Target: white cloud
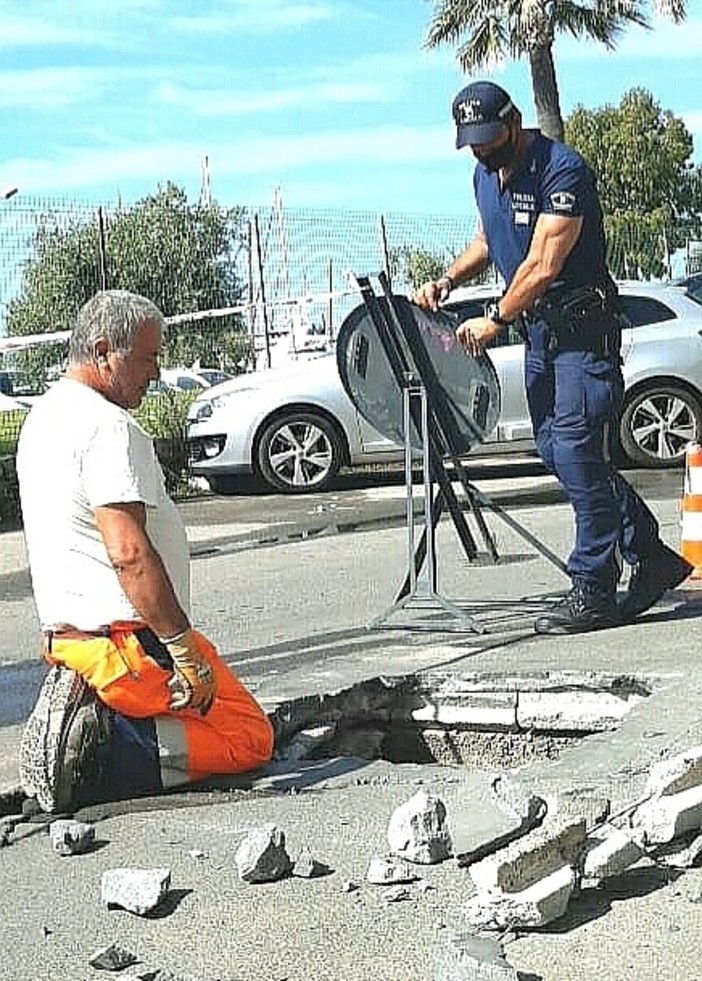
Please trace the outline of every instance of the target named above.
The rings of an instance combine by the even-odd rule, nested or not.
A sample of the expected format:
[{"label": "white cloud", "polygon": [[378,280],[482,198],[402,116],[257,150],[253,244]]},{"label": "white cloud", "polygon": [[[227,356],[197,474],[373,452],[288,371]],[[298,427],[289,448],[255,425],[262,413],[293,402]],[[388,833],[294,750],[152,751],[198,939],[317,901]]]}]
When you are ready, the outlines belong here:
[{"label": "white cloud", "polygon": [[155,93],[157,99],[172,108],[178,107],[203,117],[257,115],[301,108],[305,109],[333,104],[352,104],[367,103],[374,104],[386,101],[390,98],[388,86],[378,83],[366,82],[331,83],[275,89],[265,92],[258,90],[253,93],[237,93],[230,89],[210,90],[206,89],[190,90],[169,84],[160,85]]},{"label": "white cloud", "polygon": [[91,187],[122,186],[135,181],[148,188],[168,181],[183,182],[199,174],[204,153],[208,155],[213,174],[220,178],[241,176],[271,179],[308,168],[311,159],[320,168],[330,167],[360,162],[366,180],[369,168],[390,166],[402,169],[439,162],[455,162],[451,128],[382,127],[357,131],[341,130],[297,137],[275,138],[258,138],[240,141],[224,139],[205,148],[193,142],[163,143],[150,146],[111,147],[98,150],[66,150],[49,158],[18,158],[4,162],[2,170],[21,184],[23,193],[61,195],[78,190],[89,195]]}]

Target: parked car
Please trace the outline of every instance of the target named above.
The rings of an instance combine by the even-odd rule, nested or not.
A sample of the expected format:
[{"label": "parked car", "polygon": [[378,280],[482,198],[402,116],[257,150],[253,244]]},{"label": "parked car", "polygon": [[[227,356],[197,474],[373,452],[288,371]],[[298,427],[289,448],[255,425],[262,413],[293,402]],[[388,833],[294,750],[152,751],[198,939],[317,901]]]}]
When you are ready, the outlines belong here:
[{"label": "parked car", "polygon": [[0,393],[15,399],[27,406],[33,403],[46,390],[45,386],[38,383],[27,373],[14,369],[9,368],[0,370]]},{"label": "parked car", "polygon": [[182,391],[193,391],[207,388],[233,379],[235,376],[227,372],[211,368],[202,368],[198,369],[182,367],[161,369],[161,381],[165,387],[172,388]]},{"label": "parked car", "polygon": [[[361,417],[342,386],[334,354],[310,361],[241,376],[200,393],[189,409],[187,434],[189,457],[194,474],[206,477],[213,491],[223,493],[234,490],[233,476],[254,473],[279,492],[302,493],[326,488],[342,466],[401,460],[404,452]],[[618,435],[621,451],[632,464],[648,467],[668,467],[682,463],[687,443],[702,438],[702,297],[692,280],[681,284],[620,283],[621,304],[628,324],[623,331],[622,344],[625,402]],[[523,340],[514,328],[502,333],[489,351],[501,385],[500,420],[488,440],[514,448],[534,445],[523,384]],[[459,321],[481,314],[484,304],[498,296],[494,286],[455,290],[445,307]]]}]

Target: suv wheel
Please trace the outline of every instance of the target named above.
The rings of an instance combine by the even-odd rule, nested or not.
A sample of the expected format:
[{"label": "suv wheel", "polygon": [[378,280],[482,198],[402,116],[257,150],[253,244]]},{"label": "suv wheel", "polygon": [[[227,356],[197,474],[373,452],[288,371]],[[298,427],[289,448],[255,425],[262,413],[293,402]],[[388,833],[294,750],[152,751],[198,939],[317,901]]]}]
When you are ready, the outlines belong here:
[{"label": "suv wheel", "polygon": [[334,424],[325,417],[312,412],[299,412],[277,417],[265,427],[258,442],[257,467],[262,478],[274,489],[293,494],[324,490],[338,473],[343,461],[342,439]]},{"label": "suv wheel", "polygon": [[672,383],[654,383],[635,392],[626,402],[620,424],[620,440],[622,449],[631,462],[642,467],[655,468],[673,467],[684,461],[686,445],[702,438],[702,407],[698,398],[685,388]]}]

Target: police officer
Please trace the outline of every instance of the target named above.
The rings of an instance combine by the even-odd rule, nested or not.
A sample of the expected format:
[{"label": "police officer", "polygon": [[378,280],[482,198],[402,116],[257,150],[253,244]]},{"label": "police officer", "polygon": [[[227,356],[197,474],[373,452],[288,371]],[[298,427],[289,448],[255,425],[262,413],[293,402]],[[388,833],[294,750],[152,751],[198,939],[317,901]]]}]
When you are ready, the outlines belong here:
[{"label": "police officer", "polygon": [[[578,152],[535,131],[523,129],[521,115],[506,91],[491,82],[478,80],[457,94],[452,109],[457,131],[456,148],[470,147],[477,160],[473,182],[481,222],[474,238],[437,281],[426,282],[412,298],[422,308],[436,310],[453,289],[493,263],[507,284],[503,296],[480,317],[462,322],[456,336],[469,353],[476,356],[508,326],[516,322],[524,332],[526,392],[536,445],[546,468],[559,477],[575,513],[575,543],[566,567],[573,583],[568,596],[535,622],[536,632],[550,634],[576,633],[611,626],[638,616],[689,575],[693,567],[660,540],[658,524],[648,507],[609,462],[609,436],[621,405],[623,389],[619,355],[620,335],[615,286],[606,267],[603,222],[592,173]],[[617,606],[617,590],[622,558],[633,567],[627,592]]]}]

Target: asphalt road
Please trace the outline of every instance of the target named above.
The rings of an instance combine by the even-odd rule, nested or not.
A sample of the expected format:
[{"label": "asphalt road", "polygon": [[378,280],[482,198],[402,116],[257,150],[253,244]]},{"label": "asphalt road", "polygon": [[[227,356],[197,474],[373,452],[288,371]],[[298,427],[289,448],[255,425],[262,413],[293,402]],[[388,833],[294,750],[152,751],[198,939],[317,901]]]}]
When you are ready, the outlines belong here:
[{"label": "asphalt road", "polygon": [[[279,526],[290,522],[309,523],[312,516],[335,510],[342,511],[363,508],[367,519],[381,503],[387,505],[380,510],[400,521],[404,520],[405,477],[402,468],[384,468],[348,471],[338,475],[332,490],[301,495],[285,495],[266,490],[252,478],[240,478],[235,494],[224,496],[211,495],[199,496],[181,502],[181,512],[187,524],[193,528],[238,523],[249,526]],[[547,475],[538,459],[532,455],[495,455],[468,460],[465,470],[467,478],[502,506],[529,506],[566,501],[557,481]],[[630,469],[622,472],[645,499],[657,500],[680,499],[682,492],[683,473],[680,468],[658,470]],[[415,492],[421,493],[421,472],[414,474]],[[387,502],[394,502],[394,506],[388,509]]]},{"label": "asphalt road", "polygon": [[[467,562],[450,521],[442,521],[437,534],[441,595],[463,602],[487,626],[487,633],[432,637],[431,633],[367,630],[369,620],[391,604],[407,563],[403,480],[352,477],[327,494],[297,499],[244,491],[233,498],[203,499],[181,503],[191,543],[194,615],[268,709],[281,700],[344,689],[360,680],[433,668],[504,675],[567,671],[645,675],[656,692],[614,732],[589,738],[578,758],[566,755],[532,777],[594,787],[612,800],[614,810],[636,798],[647,767],[662,755],[700,743],[702,689],[699,682],[697,621],[702,607],[699,590],[678,590],[639,624],[561,640],[536,636],[530,624],[536,607],[568,584],[562,574],[492,516],[500,561]],[[188,977],[349,981],[429,978],[426,963],[435,942],[466,927],[461,911],[469,889],[448,863],[426,873],[433,887],[425,896],[390,906],[363,881],[369,857],[384,849],[389,811],[431,776],[411,773],[400,788],[355,771],[338,788],[316,780],[307,792],[236,798],[183,795],[158,803],[153,814],[136,806],[99,822],[99,847],[91,854],[68,860],[50,854],[45,836],[28,824],[21,842],[3,852],[5,975],[23,981],[85,981],[95,973],[86,963],[90,951],[111,941],[137,951],[141,959]],[[507,952],[522,977],[552,981],[699,981],[699,869],[678,878],[643,867],[574,903],[571,914],[547,929],[515,938]],[[0,620],[0,785],[16,781],[17,738],[41,673],[29,579],[21,567],[0,576],[3,616]],[[272,887],[249,887],[235,880],[232,853],[244,829],[272,820],[284,829],[293,851],[307,843],[335,872],[313,883],[291,879]],[[481,487],[559,555],[564,555],[572,537],[572,517],[549,478],[510,467],[474,477]],[[126,861],[140,867],[173,866],[174,906],[153,920],[99,907],[101,870]],[[679,537],[680,474],[630,474],[659,515],[663,536],[673,545]],[[348,879],[362,883],[351,895],[340,887]],[[189,848],[201,849],[202,859],[194,862]],[[443,778],[448,792],[455,778]]]},{"label": "asphalt road", "polygon": [[[406,497],[403,474],[399,473],[343,474],[329,492],[299,496],[270,494],[244,482],[238,495],[228,497],[202,496],[179,503],[191,543],[194,616],[250,685],[304,660],[312,673],[323,669],[324,650],[330,658],[364,632],[371,618],[391,605],[407,570]],[[39,656],[38,627],[28,571],[21,558],[0,576],[0,727],[20,725],[30,710],[44,668]],[[564,500],[558,484],[533,460],[489,460],[469,468],[468,475],[491,500],[515,516],[533,511],[535,517],[524,520],[536,528],[549,521],[546,508]],[[650,502],[678,500],[681,492],[682,471],[630,471],[629,478]],[[441,567],[460,570],[454,595],[460,595],[466,562],[449,519],[443,517],[439,547],[449,550]],[[507,534],[498,519],[489,516],[488,524],[495,529],[499,549]],[[19,544],[20,536],[0,535],[0,547]],[[556,542],[556,553],[564,555],[568,543]],[[528,544],[520,543],[519,554],[531,551]],[[560,586],[560,573],[549,585]],[[475,532],[479,549],[485,547]]]}]

